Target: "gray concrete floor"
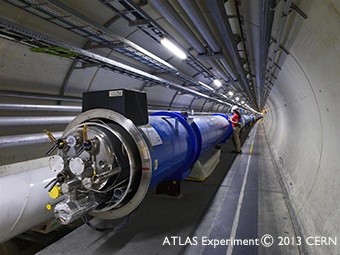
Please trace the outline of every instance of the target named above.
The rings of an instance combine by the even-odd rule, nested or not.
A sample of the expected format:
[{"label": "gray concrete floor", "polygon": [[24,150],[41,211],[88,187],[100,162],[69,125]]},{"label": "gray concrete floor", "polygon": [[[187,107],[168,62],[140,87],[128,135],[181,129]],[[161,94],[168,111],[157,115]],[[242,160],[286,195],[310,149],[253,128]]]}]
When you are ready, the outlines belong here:
[{"label": "gray concrete floor", "polygon": [[[172,199],[155,196],[152,189],[142,203],[132,220],[123,228],[115,232],[105,233],[93,231],[85,224],[37,254],[142,254],[148,255],[155,254],[191,254],[195,255],[206,254],[299,254],[299,247],[291,244],[296,240],[289,213],[286,206],[283,194],[274,170],[264,135],[262,122],[258,122],[252,130],[242,133],[243,153],[236,155],[230,152],[233,148],[231,140],[221,146],[221,160],[212,175],[203,182],[186,181],[182,182],[182,191],[183,195],[181,199]],[[225,245],[226,240],[231,238],[239,240],[233,245]],[[118,223],[105,221],[97,223],[101,225],[108,225]],[[261,244],[261,240],[267,245],[273,240],[274,242],[269,248]],[[211,245],[207,239],[218,245]],[[244,245],[239,245],[240,239]]]}]

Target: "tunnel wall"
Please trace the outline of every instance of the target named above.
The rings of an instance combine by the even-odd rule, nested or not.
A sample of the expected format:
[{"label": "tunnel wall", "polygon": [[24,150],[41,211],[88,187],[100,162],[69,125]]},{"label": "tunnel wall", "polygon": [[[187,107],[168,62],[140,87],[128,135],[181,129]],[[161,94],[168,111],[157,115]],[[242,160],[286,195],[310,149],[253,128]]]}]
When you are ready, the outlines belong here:
[{"label": "tunnel wall", "polygon": [[[268,143],[271,149],[273,161],[285,191],[292,218],[295,224],[297,235],[301,235],[305,238],[319,236],[330,238],[336,237],[339,244],[340,202],[339,198],[340,190],[339,166],[340,136],[340,70],[339,66],[340,50],[340,2],[335,0],[311,1],[297,1],[300,7],[309,17],[301,23],[295,42],[292,46],[273,89],[265,106],[268,109],[265,114],[264,125]],[[301,249],[307,254],[340,254],[340,245],[304,245]]]}]

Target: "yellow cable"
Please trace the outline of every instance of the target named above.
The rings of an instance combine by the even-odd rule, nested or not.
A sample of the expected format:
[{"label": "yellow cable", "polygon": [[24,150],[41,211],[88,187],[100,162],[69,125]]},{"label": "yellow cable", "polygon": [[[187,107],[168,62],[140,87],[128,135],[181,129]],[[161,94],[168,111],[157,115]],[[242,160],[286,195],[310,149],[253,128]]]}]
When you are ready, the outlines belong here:
[{"label": "yellow cable", "polygon": [[43,131],[49,138],[53,143],[57,143],[57,140],[48,130],[44,129]]}]

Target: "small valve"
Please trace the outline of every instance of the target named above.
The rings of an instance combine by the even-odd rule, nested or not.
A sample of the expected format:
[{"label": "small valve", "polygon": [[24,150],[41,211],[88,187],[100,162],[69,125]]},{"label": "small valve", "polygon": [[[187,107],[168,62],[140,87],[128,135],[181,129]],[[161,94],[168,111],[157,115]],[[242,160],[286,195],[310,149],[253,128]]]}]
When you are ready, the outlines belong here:
[{"label": "small valve", "polygon": [[81,147],[77,150],[75,155],[71,158],[76,158],[80,156],[85,150],[88,151],[90,151],[96,148],[95,139],[89,140],[88,138],[87,131],[87,127],[85,124],[83,127],[81,138],[82,136],[82,143]]},{"label": "small valve", "polygon": [[64,149],[67,144],[67,142],[62,139],[56,139],[53,135],[52,133],[45,129],[44,128],[44,132],[48,137],[53,144],[54,142],[54,145],[44,154],[47,156],[51,155],[54,150],[58,148],[60,149]]}]

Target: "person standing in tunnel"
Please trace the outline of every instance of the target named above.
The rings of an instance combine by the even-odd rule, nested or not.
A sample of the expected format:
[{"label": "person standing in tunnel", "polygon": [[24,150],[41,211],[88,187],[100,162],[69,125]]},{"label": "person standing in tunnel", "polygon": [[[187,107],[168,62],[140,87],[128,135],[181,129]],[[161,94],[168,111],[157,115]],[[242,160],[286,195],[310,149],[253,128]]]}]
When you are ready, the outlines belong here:
[{"label": "person standing in tunnel", "polygon": [[234,153],[242,153],[240,141],[240,123],[241,115],[238,110],[238,108],[237,106],[233,106],[232,109],[232,113],[234,114],[232,118],[229,117],[229,121],[232,122],[233,131],[232,138],[233,143],[235,147],[235,150],[231,152]]}]

